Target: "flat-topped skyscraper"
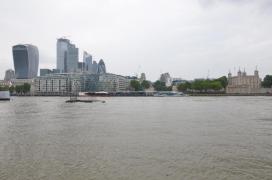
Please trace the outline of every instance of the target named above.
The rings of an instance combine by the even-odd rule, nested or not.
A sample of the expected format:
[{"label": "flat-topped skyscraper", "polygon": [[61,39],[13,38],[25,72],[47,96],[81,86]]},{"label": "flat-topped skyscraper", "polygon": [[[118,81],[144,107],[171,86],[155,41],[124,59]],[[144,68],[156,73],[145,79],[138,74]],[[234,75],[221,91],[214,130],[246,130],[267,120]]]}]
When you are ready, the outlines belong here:
[{"label": "flat-topped skyscraper", "polygon": [[61,73],[69,73],[76,72],[78,68],[78,56],[79,58],[78,52],[78,48],[76,48],[76,46],[70,42],[70,40],[63,38],[61,38],[57,40],[57,69],[59,69]]},{"label": "flat-topped skyscraper", "polygon": [[13,58],[15,71],[15,75],[16,79],[31,79],[35,77],[37,77],[38,72],[39,60],[39,54],[38,49],[36,46],[28,44],[21,44],[13,46],[12,50],[13,52]]},{"label": "flat-topped skyscraper", "polygon": [[91,72],[92,60],[92,55],[88,54],[85,50],[83,56],[83,61],[85,64],[85,66],[84,71],[87,72]]}]

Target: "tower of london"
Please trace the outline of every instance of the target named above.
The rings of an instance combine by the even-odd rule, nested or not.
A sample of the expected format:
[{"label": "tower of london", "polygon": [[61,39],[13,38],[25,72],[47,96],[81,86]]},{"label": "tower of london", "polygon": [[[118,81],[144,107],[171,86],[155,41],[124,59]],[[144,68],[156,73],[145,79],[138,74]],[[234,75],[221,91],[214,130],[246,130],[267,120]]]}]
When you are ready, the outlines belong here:
[{"label": "tower of london", "polygon": [[246,94],[259,93],[261,88],[261,77],[260,79],[258,70],[256,70],[254,71],[254,75],[247,75],[245,71],[243,72],[242,73],[240,69],[237,74],[237,76],[232,76],[232,74],[230,72],[228,75],[228,85],[226,89],[226,92],[230,94]]}]

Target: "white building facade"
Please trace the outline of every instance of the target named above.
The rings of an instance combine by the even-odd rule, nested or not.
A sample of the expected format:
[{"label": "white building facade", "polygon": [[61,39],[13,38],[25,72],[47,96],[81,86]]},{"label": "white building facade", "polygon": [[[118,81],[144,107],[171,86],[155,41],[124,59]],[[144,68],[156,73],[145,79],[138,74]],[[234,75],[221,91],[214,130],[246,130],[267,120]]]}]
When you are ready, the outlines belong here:
[{"label": "white building facade", "polygon": [[106,73],[105,74],[99,75],[99,78],[96,89],[98,91],[115,92],[119,92],[128,91],[129,89],[130,84],[130,80],[127,78],[123,76],[114,74]]},{"label": "white building facade", "polygon": [[44,76],[37,77],[34,81],[34,94],[44,96],[59,96],[64,95],[77,94],[80,92],[95,92],[100,91],[113,92],[117,92],[128,91],[130,84],[130,80],[123,76],[112,74],[107,73],[99,75],[95,74],[69,73],[63,74],[51,74]]},{"label": "white building facade", "polygon": [[50,74],[52,75],[43,76],[35,78],[34,83],[34,88],[35,86],[34,94],[36,95],[47,96],[57,96],[74,94],[79,92],[81,87],[81,84],[80,79],[78,76],[74,76],[59,74],[54,74],[56,75]]},{"label": "white building facade", "polygon": [[172,79],[169,73],[163,73],[162,75],[161,73],[160,80],[162,82],[164,82],[167,87],[170,87],[172,84]]}]

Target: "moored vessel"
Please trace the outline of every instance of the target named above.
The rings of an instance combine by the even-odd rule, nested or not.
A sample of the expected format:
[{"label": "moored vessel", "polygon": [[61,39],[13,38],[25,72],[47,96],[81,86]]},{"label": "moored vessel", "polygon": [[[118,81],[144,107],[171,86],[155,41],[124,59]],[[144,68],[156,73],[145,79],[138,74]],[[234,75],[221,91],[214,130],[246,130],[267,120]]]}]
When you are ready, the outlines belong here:
[{"label": "moored vessel", "polygon": [[153,95],[156,97],[178,97],[187,96],[181,92],[167,91],[159,91],[161,92],[157,92]]},{"label": "moored vessel", "polygon": [[10,100],[10,92],[8,91],[0,91],[0,100],[2,101],[6,101]]}]

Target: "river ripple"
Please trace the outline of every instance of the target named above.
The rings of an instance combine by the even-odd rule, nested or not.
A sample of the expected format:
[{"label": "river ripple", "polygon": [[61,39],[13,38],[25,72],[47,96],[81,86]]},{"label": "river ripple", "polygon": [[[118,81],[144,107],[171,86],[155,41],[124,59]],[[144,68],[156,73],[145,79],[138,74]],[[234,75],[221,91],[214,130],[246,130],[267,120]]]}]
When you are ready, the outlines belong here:
[{"label": "river ripple", "polygon": [[0,179],[22,180],[27,179],[46,179],[50,180],[59,179],[72,180],[99,179],[134,180],[197,179],[272,179],[272,97],[183,97],[179,98],[149,97],[132,98],[128,97],[119,97],[103,98],[107,103],[81,103],[69,104],[65,103],[66,98],[56,97],[14,97],[11,102],[0,102]]}]

